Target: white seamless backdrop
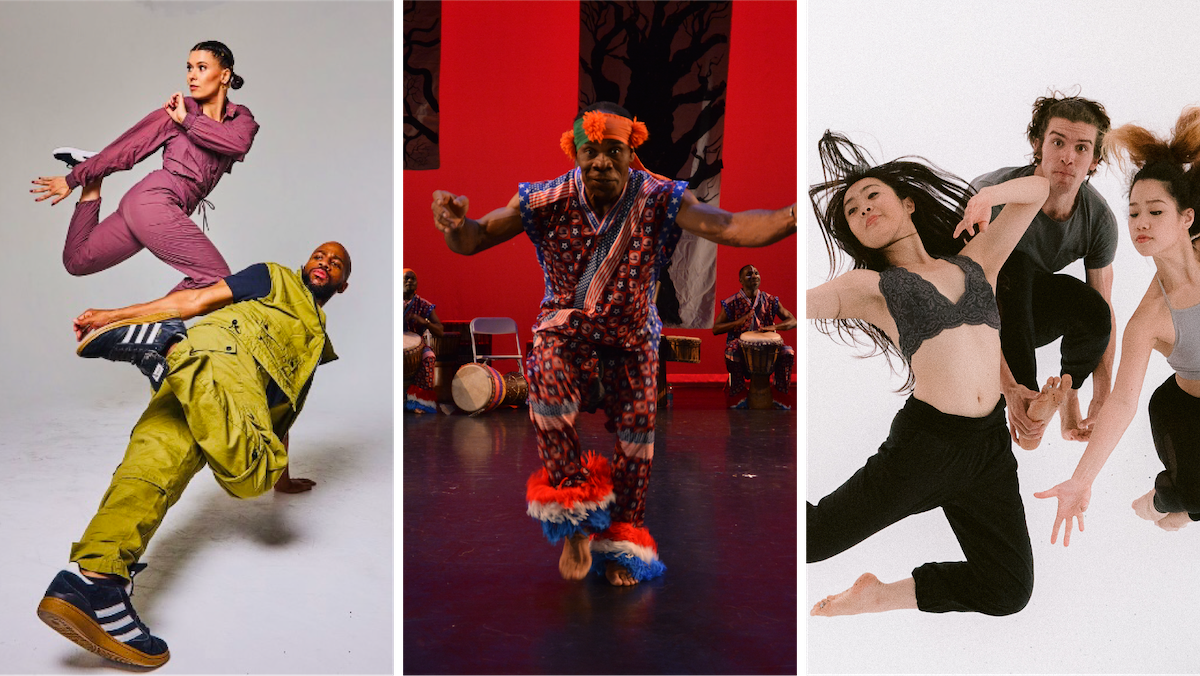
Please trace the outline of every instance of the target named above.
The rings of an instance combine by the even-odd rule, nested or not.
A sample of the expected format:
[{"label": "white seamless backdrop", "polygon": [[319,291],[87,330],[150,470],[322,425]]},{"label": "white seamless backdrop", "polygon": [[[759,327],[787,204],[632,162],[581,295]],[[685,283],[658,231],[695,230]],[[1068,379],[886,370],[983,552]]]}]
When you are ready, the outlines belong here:
[{"label": "white seamless backdrop", "polygon": [[[1185,105],[1200,104],[1200,69],[1194,52],[1200,17],[1193,3],[1178,0],[1148,3],[1065,1],[971,3],[932,1],[898,3],[874,0],[845,3],[821,0],[808,3],[808,123],[804,142],[808,183],[822,180],[815,145],[825,128],[845,132],[883,161],[915,153],[968,180],[989,170],[1028,163],[1030,148],[1024,137],[1034,99],[1054,88],[1103,102],[1115,125],[1133,121],[1166,133]],[[1069,549],[1048,543],[1056,505],[1031,496],[1069,477],[1084,445],[1062,441],[1055,432],[1032,454],[1015,447],[1035,559],[1036,585],[1031,603],[1021,614],[1000,618],[960,613],[936,615],[907,611],[843,618],[806,618],[807,668],[812,672],[905,673],[1161,673],[1194,671],[1198,654],[1183,637],[1193,628],[1200,591],[1191,577],[1200,526],[1168,534],[1136,518],[1128,504],[1149,489],[1160,466],[1151,441],[1145,406],[1152,391],[1171,373],[1164,359],[1153,356],[1137,416],[1097,482],[1083,534],[1075,532]],[[890,373],[884,358],[855,359],[862,351],[842,345],[817,332],[810,323],[807,332],[807,500],[815,502],[850,476],[882,442],[903,398],[894,392],[904,380]],[[904,578],[923,562],[961,560],[961,552],[939,509],[905,520],[829,561],[806,566],[807,590],[799,609],[804,613],[825,595],[846,589],[861,573],[871,571],[887,582]],[[1091,180],[1116,214],[1122,237],[1115,265],[1114,302],[1120,331],[1153,277],[1154,265],[1136,254],[1127,238],[1127,175],[1106,164]],[[807,288],[825,281],[830,268],[811,209],[806,230]],[[1038,351],[1040,379],[1057,374],[1057,344]],[[1085,406],[1090,397],[1090,379],[1080,394]],[[1082,277],[1079,263],[1066,270]]]}]

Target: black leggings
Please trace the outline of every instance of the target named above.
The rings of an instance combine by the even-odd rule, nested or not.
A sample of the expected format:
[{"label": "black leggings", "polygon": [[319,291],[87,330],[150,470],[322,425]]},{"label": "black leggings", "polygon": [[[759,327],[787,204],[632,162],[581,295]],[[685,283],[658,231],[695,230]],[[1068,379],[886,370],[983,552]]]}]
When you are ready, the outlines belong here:
[{"label": "black leggings", "polygon": [[1071,374],[1073,389],[1078,389],[1100,363],[1111,336],[1111,315],[1109,307],[1099,292],[1073,276],[1047,273],[1034,265],[1028,255],[1018,251],[1012,253],[999,274],[996,294],[1002,322],[1001,333],[1002,352],[1017,382],[1034,391],[1039,391],[1035,350],[1061,337],[1061,374]]},{"label": "black leggings", "polygon": [[830,558],[905,517],[941,507],[965,554],[966,562],[927,563],[913,570],[918,609],[928,612],[973,611],[993,615],[1008,615],[1022,610],[1031,596],[1034,578],[1032,552],[1018,485],[1017,466],[1005,420],[1003,398],[987,417],[971,418],[946,414],[911,396],[894,418],[888,438],[860,470],[816,505],[807,504],[807,562],[812,563]]},{"label": "black leggings", "polygon": [[1158,474],[1155,481],[1154,506],[1161,512],[1188,512],[1193,521],[1200,521],[1200,400],[1183,391],[1172,374],[1153,394],[1148,405],[1153,439],[1159,457],[1166,469]]}]

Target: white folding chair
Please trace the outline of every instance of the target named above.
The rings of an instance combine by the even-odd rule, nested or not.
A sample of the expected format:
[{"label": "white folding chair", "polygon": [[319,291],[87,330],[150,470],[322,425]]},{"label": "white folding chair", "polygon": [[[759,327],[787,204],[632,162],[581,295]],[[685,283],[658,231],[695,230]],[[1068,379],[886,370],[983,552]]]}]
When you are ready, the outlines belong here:
[{"label": "white folding chair", "polygon": [[[520,373],[524,376],[522,351],[516,324],[513,319],[506,317],[479,317],[471,320],[470,327],[473,361],[477,362],[481,359],[513,359],[517,360]],[[490,335],[494,336],[509,334],[513,335],[516,345],[516,354],[479,354],[475,337],[480,334]],[[492,352],[497,350],[493,341]]]}]

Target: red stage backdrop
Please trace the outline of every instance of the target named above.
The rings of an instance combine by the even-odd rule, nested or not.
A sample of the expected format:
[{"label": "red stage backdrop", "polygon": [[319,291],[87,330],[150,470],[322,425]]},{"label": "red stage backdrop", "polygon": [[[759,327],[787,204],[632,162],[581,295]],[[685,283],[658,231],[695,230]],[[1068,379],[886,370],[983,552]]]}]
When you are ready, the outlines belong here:
[{"label": "red stage backdrop", "polygon": [[[419,278],[419,294],[435,303],[442,320],[466,320],[478,316],[511,316],[517,321],[523,341],[527,340],[545,287],[532,245],[523,235],[474,257],[451,254],[431,222],[432,191],[441,189],[469,197],[473,219],[504,205],[515,195],[518,181],[550,180],[573,167],[558,145],[559,135],[570,127],[578,109],[580,5],[572,2],[462,2],[442,1],[439,95],[439,169],[403,172],[402,267],[413,267]],[[756,208],[781,208],[798,200],[796,149],[796,4],[740,0],[732,6],[721,181],[721,208],[734,211]],[[718,248],[715,298],[721,300],[738,290],[737,270],[750,262],[761,270],[764,290],[779,296],[784,306],[797,313],[797,237],[763,249]],[[723,374],[724,336],[713,336],[710,330],[667,329],[666,334],[701,337],[701,364],[671,363],[669,374]],[[794,330],[783,335],[788,344],[796,344]]]}]

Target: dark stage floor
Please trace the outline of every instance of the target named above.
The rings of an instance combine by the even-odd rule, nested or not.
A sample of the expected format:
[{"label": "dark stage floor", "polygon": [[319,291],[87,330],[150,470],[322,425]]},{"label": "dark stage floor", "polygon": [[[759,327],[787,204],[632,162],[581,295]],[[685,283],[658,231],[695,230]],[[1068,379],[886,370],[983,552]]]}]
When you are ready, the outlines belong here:
[{"label": "dark stage floor", "polygon": [[[540,465],[527,409],[505,409],[477,417],[406,414],[403,421],[403,625],[403,672],[410,674],[718,674],[797,673],[796,616],[796,419],[793,411],[732,411],[679,408],[659,413],[646,519],[667,569],[665,577],[630,588],[615,588],[596,576],[579,583],[563,580],[556,569],[560,549],[545,541],[536,522],[525,514],[525,481]],[[579,426],[582,443],[610,457],[616,439],[603,428],[603,415],[583,415]]]}]

